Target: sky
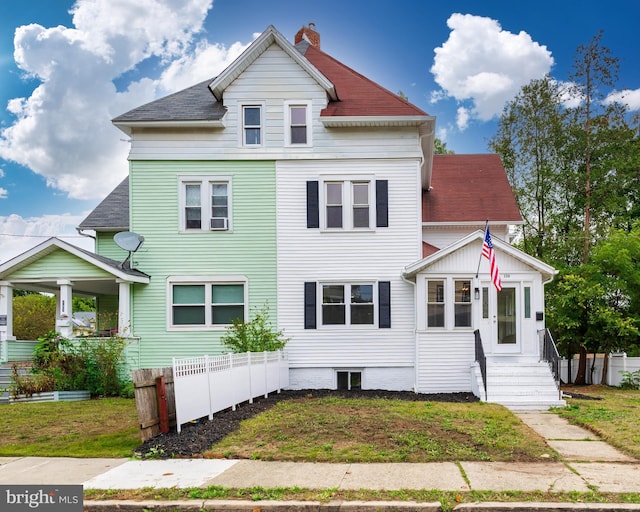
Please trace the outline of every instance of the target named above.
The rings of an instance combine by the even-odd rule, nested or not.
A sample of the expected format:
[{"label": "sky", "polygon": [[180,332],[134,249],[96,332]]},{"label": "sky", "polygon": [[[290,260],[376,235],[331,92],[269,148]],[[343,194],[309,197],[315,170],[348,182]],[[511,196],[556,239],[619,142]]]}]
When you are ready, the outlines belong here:
[{"label": "sky", "polygon": [[640,41],[637,36],[640,4],[631,0],[610,0],[604,3],[540,0],[534,3],[499,0],[398,0],[394,1],[350,0],[30,0],[17,2],[0,1],[3,5],[0,21],[0,263],[8,260],[54,235],[86,249],[93,249],[92,240],[76,233],[77,224],[128,174],[128,137],[113,126],[110,120],[126,111],[219,74],[270,24],[291,41],[301,27],[313,21],[321,36],[321,49],[394,93],[401,92],[413,103],[436,118],[436,135],[457,153],[486,153],[502,110],[524,84],[549,74],[559,81],[568,81],[578,45],[585,44],[603,29],[602,42],[621,63],[616,89],[604,93],[627,103],[631,112],[640,110]]}]

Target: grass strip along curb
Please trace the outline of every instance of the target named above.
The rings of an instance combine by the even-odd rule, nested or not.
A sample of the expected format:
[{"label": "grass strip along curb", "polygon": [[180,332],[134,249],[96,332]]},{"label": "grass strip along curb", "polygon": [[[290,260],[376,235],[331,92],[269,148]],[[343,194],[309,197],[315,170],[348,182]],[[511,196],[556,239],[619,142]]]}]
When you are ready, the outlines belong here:
[{"label": "grass strip along curb", "polygon": [[[640,493],[567,492],[479,491],[402,490],[392,491],[374,491],[370,490],[350,491],[340,491],[336,489],[313,490],[294,487],[269,489],[260,487],[235,489],[213,486],[204,488],[166,489],[147,488],[136,490],[86,490],[84,494],[85,502],[97,507],[101,502],[112,503],[155,502],[155,507],[148,510],[166,510],[157,508],[165,502],[169,511],[172,502],[188,500],[196,511],[199,504],[209,500],[231,500],[239,506],[243,502],[254,503],[250,510],[260,509],[270,502],[302,502],[314,505],[340,502],[345,503],[363,502],[393,505],[394,510],[401,510],[400,503],[412,510],[418,505],[429,503],[439,503],[439,510],[446,512],[453,510],[458,505],[482,502],[521,503],[520,502],[582,504],[631,504],[638,505],[635,509],[640,511]],[[109,509],[90,508],[87,510],[107,510]]]}]

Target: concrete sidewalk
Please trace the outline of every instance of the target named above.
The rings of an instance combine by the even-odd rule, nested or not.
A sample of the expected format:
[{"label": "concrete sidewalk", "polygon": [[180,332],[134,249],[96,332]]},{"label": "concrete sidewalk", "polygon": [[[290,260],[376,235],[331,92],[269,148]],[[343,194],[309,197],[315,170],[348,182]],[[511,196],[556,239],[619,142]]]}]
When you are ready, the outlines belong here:
[{"label": "concrete sidewalk", "polygon": [[244,460],[179,459],[142,461],[123,459],[85,459],[33,457],[0,458],[0,484],[82,484],[85,489],[137,489],[146,487],[163,488],[178,488],[219,486],[231,488],[264,487],[297,487],[307,489],[368,490],[434,489],[446,491],[486,490],[491,491],[524,491],[587,492],[596,489],[602,492],[623,493],[640,493],[640,462],[619,452],[587,431],[571,425],[553,413],[528,412],[517,414],[522,421],[546,439],[550,447],[560,454],[561,460],[536,463],[472,462],[365,464],[346,464],[271,462]]}]

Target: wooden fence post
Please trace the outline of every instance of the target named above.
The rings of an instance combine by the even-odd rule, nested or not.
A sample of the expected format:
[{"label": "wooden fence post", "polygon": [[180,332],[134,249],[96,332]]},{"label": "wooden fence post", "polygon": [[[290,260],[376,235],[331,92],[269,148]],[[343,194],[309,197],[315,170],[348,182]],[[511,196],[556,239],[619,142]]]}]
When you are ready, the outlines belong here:
[{"label": "wooden fence post", "polygon": [[160,428],[160,433],[169,433],[169,419],[167,402],[165,382],[164,376],[158,376],[155,380],[156,396],[157,398]]}]

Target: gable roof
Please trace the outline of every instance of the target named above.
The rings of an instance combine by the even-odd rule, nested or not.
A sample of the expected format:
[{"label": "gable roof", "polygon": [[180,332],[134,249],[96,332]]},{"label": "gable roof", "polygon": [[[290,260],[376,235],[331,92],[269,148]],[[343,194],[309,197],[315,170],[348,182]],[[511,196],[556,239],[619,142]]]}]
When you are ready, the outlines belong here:
[{"label": "gable roof", "polygon": [[59,249],[69,253],[111,274],[116,278],[119,278],[129,282],[149,283],[149,276],[141,271],[124,267],[121,262],[98,255],[92,252],[78,247],[68,243],[55,237],[52,237],[23,253],[1,264],[0,265],[0,276],[6,276],[22,268]]},{"label": "gable roof", "polygon": [[304,69],[326,92],[330,99],[335,100],[336,94],[334,86],[329,79],[314,66],[309,60],[304,58],[286,38],[271,25],[242,53],[242,54],[217,77],[213,80],[209,86],[215,97],[220,101],[222,101],[224,90],[262,54],[266,50],[273,44],[277,44],[288,56]]},{"label": "gable roof", "polygon": [[129,229],[129,177],[127,176],[79,225],[79,229],[84,230],[107,231],[125,231]]},{"label": "gable roof", "polygon": [[[406,278],[415,280],[416,275],[442,259],[463,248],[477,241],[483,242],[485,234],[482,230],[478,230],[460,239],[446,247],[419,260],[407,266],[403,271],[402,275]],[[534,257],[529,255],[499,238],[492,236],[492,242],[496,251],[502,252],[520,261],[536,271],[540,272],[544,283],[551,281],[558,271],[551,266]],[[478,249],[478,254],[480,253],[480,249]]]},{"label": "gable roof", "polygon": [[434,155],[431,189],[423,191],[422,202],[422,223],[437,224],[465,223],[474,224],[483,223],[487,220],[492,223],[522,224],[523,220],[507,178],[506,173],[499,156],[494,154],[478,154],[474,155]]}]

